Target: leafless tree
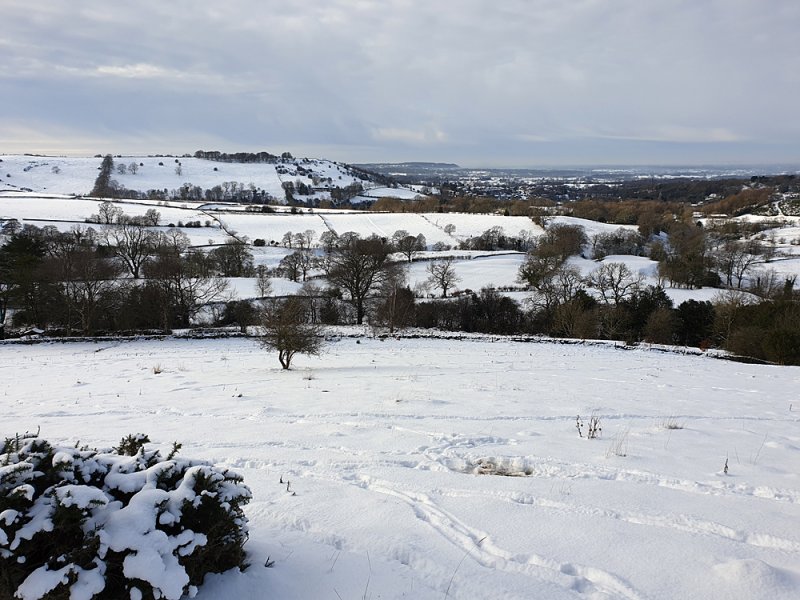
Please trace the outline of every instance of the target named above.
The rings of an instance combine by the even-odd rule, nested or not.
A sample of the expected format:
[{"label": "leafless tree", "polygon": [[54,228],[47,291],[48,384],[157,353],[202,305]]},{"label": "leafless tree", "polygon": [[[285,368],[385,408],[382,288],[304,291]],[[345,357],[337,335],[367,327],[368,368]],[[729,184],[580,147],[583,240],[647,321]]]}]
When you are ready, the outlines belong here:
[{"label": "leafless tree", "polygon": [[262,264],[255,267],[256,283],[257,288],[261,297],[267,297],[271,295],[273,287],[269,275],[268,276],[269,270],[267,266]]},{"label": "leafless tree", "polygon": [[587,277],[587,283],[592,287],[596,288],[604,302],[618,304],[623,300],[629,297],[642,286],[644,279],[641,274],[635,275],[625,263],[610,262],[602,265]]},{"label": "leafless tree", "polygon": [[127,217],[121,216],[115,224],[103,228],[102,236],[105,243],[122,262],[132,277],[136,280],[140,277],[142,266],[153,254],[156,244],[156,235],[140,223],[135,222]]},{"label": "leafless tree", "polygon": [[148,279],[147,283],[155,288],[159,293],[162,312],[162,321],[164,329],[169,329],[171,323],[183,327],[189,326],[201,307],[209,303],[222,301],[230,299],[226,293],[229,287],[226,279],[203,272],[200,262],[192,259],[192,252],[184,256],[175,251],[162,249],[148,262],[144,265],[144,273]]},{"label": "leafless tree", "polygon": [[324,252],[328,254],[332,251],[335,246],[337,242],[337,235],[331,231],[325,231],[320,235],[319,242]]},{"label": "leafless tree", "polygon": [[409,262],[412,262],[414,255],[421,251],[425,250],[425,240],[421,233],[417,236],[410,235],[406,230],[397,230],[392,237],[392,243],[395,249],[404,255]]},{"label": "leafless tree", "polygon": [[447,297],[447,291],[456,285],[461,279],[457,274],[455,270],[453,257],[448,257],[444,259],[432,262],[427,266],[426,270],[429,275],[427,280],[432,286],[442,290],[442,297]]},{"label": "leafless tree", "polygon": [[107,201],[100,203],[98,209],[97,222],[101,224],[107,224],[105,225],[116,223],[118,219],[122,216],[123,212],[120,208],[111,202]]},{"label": "leafless tree", "polygon": [[234,239],[216,247],[209,253],[210,257],[215,263],[219,272],[224,276],[229,277],[247,277],[252,275],[253,271],[253,256],[249,244],[240,242]]},{"label": "leafless tree", "polygon": [[538,237],[533,244],[532,251],[542,257],[559,257],[562,261],[567,259],[571,255],[581,254],[583,248],[588,242],[587,236],[583,227],[575,225],[557,223],[549,226],[546,230],[545,233]]},{"label": "leafless tree", "polygon": [[306,230],[305,232],[299,233],[293,235],[292,238],[294,246],[301,250],[310,250],[311,248],[315,233],[313,230]]},{"label": "leafless tree", "polygon": [[563,265],[564,261],[560,256],[554,255],[541,255],[535,251],[530,251],[527,255],[525,260],[519,269],[518,276],[518,281],[528,286],[532,289],[537,290],[542,286],[546,284]]},{"label": "leafless tree", "polygon": [[378,295],[381,299],[376,308],[374,314],[375,322],[388,328],[390,334],[394,333],[395,329],[405,327],[412,318],[414,307],[414,294],[407,285],[406,274],[404,270],[392,270],[388,277],[382,282],[378,290]]},{"label": "leafless tree", "polygon": [[391,248],[386,242],[376,237],[363,239],[349,231],[341,236],[338,245],[329,255],[328,278],[330,284],[343,290],[347,295],[356,312],[357,323],[362,325],[366,310],[366,300],[389,275],[392,269],[399,267],[389,262],[388,258]]},{"label": "leafless tree", "polygon": [[148,209],[144,215],[141,219],[144,225],[153,227],[158,226],[161,216],[159,211],[155,209]]},{"label": "leafless tree", "polygon": [[728,285],[732,285],[731,276],[736,278],[737,282],[736,288],[741,289],[743,280],[754,264],[761,260],[762,248],[760,244],[755,240],[751,240],[743,244],[726,244],[723,250],[723,258],[725,265],[724,271],[727,278]]},{"label": "leafless tree", "polygon": [[70,304],[70,308],[78,315],[82,332],[86,335],[93,333],[97,313],[111,296],[111,292],[118,286],[117,276],[121,273],[118,265],[105,258],[98,257],[93,250],[85,247],[76,250],[70,262],[70,273],[63,283],[66,301]]}]

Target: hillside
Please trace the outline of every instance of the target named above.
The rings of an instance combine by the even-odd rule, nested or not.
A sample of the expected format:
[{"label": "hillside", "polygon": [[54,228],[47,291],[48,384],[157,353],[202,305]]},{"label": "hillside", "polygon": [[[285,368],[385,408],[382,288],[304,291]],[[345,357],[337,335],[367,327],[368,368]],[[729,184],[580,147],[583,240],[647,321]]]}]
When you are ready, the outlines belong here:
[{"label": "hillside", "polygon": [[[364,172],[330,160],[299,158],[276,158],[275,162],[238,162],[211,160],[186,156],[115,156],[112,177],[119,187],[144,195],[151,191],[162,192],[196,200],[209,199],[210,194],[216,200],[228,200],[237,190],[254,194],[260,201],[283,202],[286,197],[285,185],[292,185],[298,200],[331,200],[331,191],[359,185],[368,190],[382,187]],[[19,191],[86,196],[92,191],[103,157],[52,157],[21,155],[2,155],[0,165],[0,191]]]}]

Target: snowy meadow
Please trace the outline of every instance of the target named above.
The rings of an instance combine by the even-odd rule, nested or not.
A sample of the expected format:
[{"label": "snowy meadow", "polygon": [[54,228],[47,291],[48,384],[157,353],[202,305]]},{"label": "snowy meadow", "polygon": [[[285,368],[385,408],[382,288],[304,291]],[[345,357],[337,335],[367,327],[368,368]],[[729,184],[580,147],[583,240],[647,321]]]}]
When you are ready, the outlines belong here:
[{"label": "snowy meadow", "polygon": [[[236,469],[254,494],[245,511],[250,520],[249,569],[208,577],[196,598],[333,599],[456,598],[791,599],[800,590],[800,396],[800,368],[742,364],[712,358],[604,345],[513,342],[507,339],[476,336],[468,340],[335,338],[321,357],[298,357],[291,371],[282,371],[276,358],[249,339],[86,342],[0,345],[4,436],[32,429],[56,444],[110,447],[128,433],[146,432],[158,449],[182,442],[181,455]],[[587,440],[593,417],[600,431]]]}]

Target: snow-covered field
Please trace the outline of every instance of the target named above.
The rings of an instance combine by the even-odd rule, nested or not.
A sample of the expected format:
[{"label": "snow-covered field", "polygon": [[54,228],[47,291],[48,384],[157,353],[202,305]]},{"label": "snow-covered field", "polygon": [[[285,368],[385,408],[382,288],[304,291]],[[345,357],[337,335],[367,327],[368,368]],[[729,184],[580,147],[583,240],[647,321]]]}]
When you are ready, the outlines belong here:
[{"label": "snow-covered field", "polygon": [[[55,442],[110,447],[127,433],[145,432],[164,450],[175,440],[183,443],[182,454],[237,468],[251,488],[249,570],[210,577],[196,598],[201,600],[354,598],[473,599],[573,598],[769,600],[797,598],[800,587],[800,368],[737,364],[712,358],[589,345],[527,344],[487,338],[470,341],[415,339],[386,340],[345,338],[332,343],[321,358],[297,357],[294,371],[281,372],[277,360],[249,339],[142,341],[0,346],[3,436],[41,427],[43,436]],[[602,434],[593,440],[578,437],[575,415],[599,417]]]},{"label": "snow-covered field", "polygon": [[[391,237],[397,230],[404,230],[413,235],[424,234],[428,246],[439,242],[454,246],[460,240],[479,235],[491,227],[501,226],[506,234],[516,236],[525,230],[531,235],[539,235],[543,230],[526,217],[505,217],[496,215],[456,214],[379,213],[327,210],[310,212],[302,211],[297,214],[248,212],[232,210],[238,206],[226,206],[224,211],[213,205],[188,202],[184,203],[156,203],[144,201],[117,201],[113,203],[129,216],[142,216],[149,209],[155,209],[160,213],[162,225],[200,221],[204,226],[208,221],[213,227],[183,228],[186,232],[205,244],[209,238],[225,237],[225,232],[213,232],[220,220],[227,229],[249,238],[280,242],[286,232],[298,233],[310,230],[314,232],[315,241],[327,230],[339,235],[351,231],[366,237],[374,234],[383,237]],[[54,226],[66,232],[76,224],[86,225],[85,220],[97,213],[101,199],[73,198],[29,193],[8,192],[0,194],[0,219],[15,218],[24,223]],[[452,235],[444,231],[446,224],[454,224],[457,228]]]}]

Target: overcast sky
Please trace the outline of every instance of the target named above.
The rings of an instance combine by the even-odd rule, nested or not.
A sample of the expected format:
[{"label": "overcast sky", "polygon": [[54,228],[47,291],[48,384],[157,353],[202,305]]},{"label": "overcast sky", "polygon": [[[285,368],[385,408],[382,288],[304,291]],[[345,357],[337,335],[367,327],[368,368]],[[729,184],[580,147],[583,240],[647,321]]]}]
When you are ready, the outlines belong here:
[{"label": "overcast sky", "polygon": [[140,0],[124,2],[3,0],[0,16],[0,151],[72,154],[121,153],[182,153],[200,150],[289,152],[350,162],[442,161],[471,166],[528,166],[604,164],[800,163],[800,0],[224,0]]}]

